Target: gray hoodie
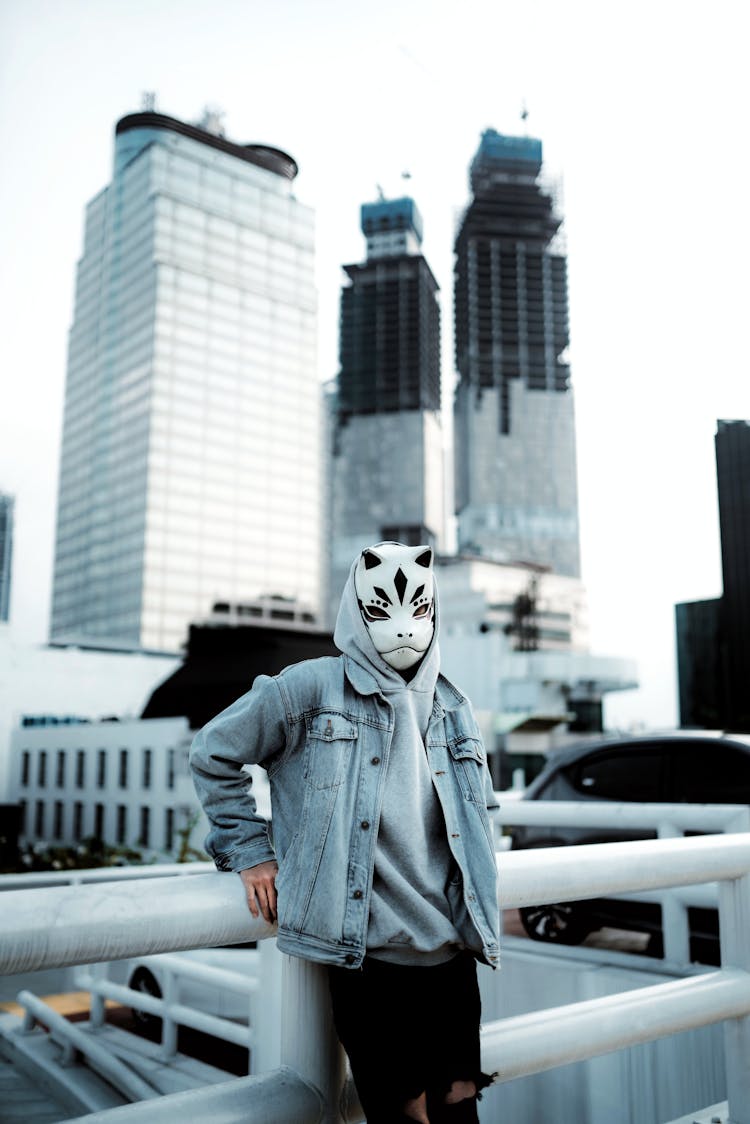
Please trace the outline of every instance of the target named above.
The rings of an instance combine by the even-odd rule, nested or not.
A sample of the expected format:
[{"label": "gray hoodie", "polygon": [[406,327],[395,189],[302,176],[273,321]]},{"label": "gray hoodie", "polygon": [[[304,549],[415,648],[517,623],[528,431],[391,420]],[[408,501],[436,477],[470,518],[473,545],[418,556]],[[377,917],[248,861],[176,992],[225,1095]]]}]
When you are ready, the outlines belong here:
[{"label": "gray hoodie", "polygon": [[435,589],[435,627],[432,641],[410,682],[384,661],[376,650],[359,609],[354,581],[356,559],[343,592],[334,634],[336,646],[375,677],[379,687],[394,711],[394,727],[377,841],[366,954],[400,964],[434,964],[449,960],[463,945],[456,928],[449,899],[462,907],[461,893],[451,892],[459,873],[449,848],[443,813],[432,781],[424,741],[431,713],[439,667],[438,626],[438,597]]}]

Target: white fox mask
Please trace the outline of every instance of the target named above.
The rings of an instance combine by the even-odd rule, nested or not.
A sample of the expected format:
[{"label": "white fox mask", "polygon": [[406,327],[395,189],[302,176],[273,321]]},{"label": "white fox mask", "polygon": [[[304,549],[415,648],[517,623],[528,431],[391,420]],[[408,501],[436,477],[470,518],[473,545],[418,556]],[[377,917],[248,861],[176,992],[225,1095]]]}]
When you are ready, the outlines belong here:
[{"label": "white fox mask", "polygon": [[429,646],[434,632],[434,609],[433,552],[430,546],[411,547],[386,541],[365,549],[358,560],[354,578],[359,607],[375,647],[385,662],[397,670],[404,670],[419,662]]}]

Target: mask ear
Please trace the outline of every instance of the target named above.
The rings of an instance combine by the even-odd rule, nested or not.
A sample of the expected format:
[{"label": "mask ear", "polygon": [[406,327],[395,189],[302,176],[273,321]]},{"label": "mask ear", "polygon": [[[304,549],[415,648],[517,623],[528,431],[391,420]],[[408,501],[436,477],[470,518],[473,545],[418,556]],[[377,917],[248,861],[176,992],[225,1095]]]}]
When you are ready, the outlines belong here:
[{"label": "mask ear", "polygon": [[427,548],[414,559],[415,563],[421,566],[428,568],[432,565],[433,559],[433,553],[432,548]]},{"label": "mask ear", "polygon": [[381,565],[382,559],[370,549],[367,549],[363,551],[362,557],[365,565],[365,569],[369,570]]}]

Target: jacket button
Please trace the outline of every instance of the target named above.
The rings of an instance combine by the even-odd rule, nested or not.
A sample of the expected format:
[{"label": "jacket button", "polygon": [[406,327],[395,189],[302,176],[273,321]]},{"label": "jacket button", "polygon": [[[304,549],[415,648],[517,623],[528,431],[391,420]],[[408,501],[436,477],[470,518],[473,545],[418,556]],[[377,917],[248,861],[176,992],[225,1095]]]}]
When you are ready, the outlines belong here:
[{"label": "jacket button", "polygon": [[369,821],[365,820],[364,819],[361,823],[361,828],[364,830],[368,830],[370,826],[370,825]]},{"label": "jacket button", "polygon": [[381,759],[377,756],[374,756],[371,760],[372,765],[377,765],[379,764]]},{"label": "jacket button", "polygon": [[361,899],[363,896],[363,892],[360,890],[355,890],[352,895],[353,898],[357,900]]},{"label": "jacket button", "polygon": [[356,958],[353,954],[350,953],[345,956],[345,963],[350,965],[354,963]]}]

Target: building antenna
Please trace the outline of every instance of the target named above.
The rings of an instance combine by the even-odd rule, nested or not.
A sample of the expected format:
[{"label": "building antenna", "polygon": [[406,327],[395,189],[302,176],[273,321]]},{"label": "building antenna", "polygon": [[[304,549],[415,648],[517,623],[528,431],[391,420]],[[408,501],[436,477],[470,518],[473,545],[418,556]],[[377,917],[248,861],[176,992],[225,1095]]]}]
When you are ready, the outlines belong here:
[{"label": "building antenna", "polygon": [[156,108],[156,92],[152,91],[143,91],[141,95],[141,112],[154,112]]},{"label": "building antenna", "polygon": [[529,113],[525,98],[522,100],[520,116],[521,120],[524,124],[524,127],[529,115]]},{"label": "building antenna", "polygon": [[386,198],[382,187],[379,183],[376,183],[376,187],[378,199],[379,202],[383,202]]}]

